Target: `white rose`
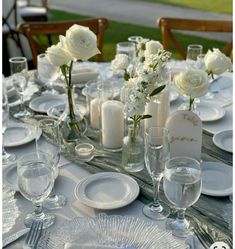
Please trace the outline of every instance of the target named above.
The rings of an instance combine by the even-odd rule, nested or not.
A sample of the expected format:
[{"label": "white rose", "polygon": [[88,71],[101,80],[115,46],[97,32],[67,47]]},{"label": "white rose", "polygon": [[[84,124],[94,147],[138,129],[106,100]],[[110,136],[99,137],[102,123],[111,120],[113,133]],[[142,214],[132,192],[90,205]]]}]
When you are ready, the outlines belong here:
[{"label": "white rose", "polygon": [[159,50],[163,50],[163,45],[158,41],[151,40],[149,41],[145,44],[145,49],[144,56],[147,57],[152,54],[156,54],[158,51]]},{"label": "white rose", "polygon": [[211,72],[214,74],[219,75],[223,73],[228,70],[231,70],[232,68],[232,64],[230,58],[228,57],[219,50],[214,48],[212,53],[211,49],[210,51],[209,49],[204,59],[206,71],[209,73]]},{"label": "white rose", "polygon": [[74,58],[81,60],[86,60],[99,53],[101,53],[100,52],[97,47],[97,38],[96,36],[89,28],[75,24],[69,28],[66,32],[66,44],[67,48]]},{"label": "white rose", "polygon": [[114,59],[113,61],[112,59],[111,66],[112,70],[115,72],[120,71],[118,70],[123,70],[127,68],[129,64],[128,57],[126,54],[117,54]]},{"label": "white rose", "polygon": [[174,86],[178,92],[182,95],[186,95],[191,97],[193,99],[197,97],[203,96],[208,90],[209,85],[208,80],[208,76],[206,72],[202,70],[198,69],[189,69],[186,71],[184,71],[178,74],[174,77],[174,83],[173,81]]},{"label": "white rose", "polygon": [[72,55],[69,52],[64,44],[64,38],[66,37],[60,36],[60,42],[55,45],[53,45],[46,50],[46,59],[52,64],[56,66],[59,66],[67,64],[67,63],[73,59]]}]

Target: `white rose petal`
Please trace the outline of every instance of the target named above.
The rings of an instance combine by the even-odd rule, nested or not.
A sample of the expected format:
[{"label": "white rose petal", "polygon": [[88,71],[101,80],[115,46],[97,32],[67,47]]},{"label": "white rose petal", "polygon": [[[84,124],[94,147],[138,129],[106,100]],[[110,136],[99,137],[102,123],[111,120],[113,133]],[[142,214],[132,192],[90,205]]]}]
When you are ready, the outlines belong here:
[{"label": "white rose petal", "polygon": [[186,71],[182,72],[175,76],[174,81],[174,86],[178,92],[182,95],[186,95],[189,96],[194,99],[194,98],[202,96],[208,91],[209,84],[208,81],[208,77],[205,71],[197,69],[189,69]]},{"label": "white rose petal", "polygon": [[213,49],[213,53],[210,49],[206,54],[204,59],[206,71],[210,73],[211,72],[214,74],[219,75],[223,73],[228,70],[231,70],[232,68],[232,64],[230,58],[228,57],[224,54],[218,49]]},{"label": "white rose petal", "polygon": [[67,63],[73,59],[73,57],[71,55],[62,44],[62,43],[59,42],[58,44],[54,45],[53,45],[46,50],[46,59],[52,64],[56,66],[59,66],[67,64]]},{"label": "white rose petal", "polygon": [[97,40],[96,36],[89,28],[75,24],[73,26],[69,28],[66,32],[66,44],[67,48],[74,58],[82,60],[86,60],[99,53],[101,53],[100,52],[97,47]]}]

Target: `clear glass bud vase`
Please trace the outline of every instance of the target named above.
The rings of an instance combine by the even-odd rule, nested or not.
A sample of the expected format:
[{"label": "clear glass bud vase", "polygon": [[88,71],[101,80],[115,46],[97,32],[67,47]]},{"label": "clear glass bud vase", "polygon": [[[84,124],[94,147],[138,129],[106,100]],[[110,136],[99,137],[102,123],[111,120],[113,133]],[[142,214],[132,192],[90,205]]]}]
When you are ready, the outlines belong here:
[{"label": "clear glass bud vase", "polygon": [[87,122],[83,115],[80,113],[79,108],[75,103],[74,99],[74,91],[72,85],[71,87],[67,86],[67,99],[66,103],[65,110],[59,119],[59,130],[62,142],[63,143],[75,143],[81,139],[82,135],[86,132],[87,126]]},{"label": "clear glass bud vase", "polygon": [[129,172],[136,172],[140,171],[144,169],[144,141],[141,135],[141,131],[140,126],[135,126],[132,124],[128,126],[128,135],[123,138],[122,160],[122,165],[125,170]]}]

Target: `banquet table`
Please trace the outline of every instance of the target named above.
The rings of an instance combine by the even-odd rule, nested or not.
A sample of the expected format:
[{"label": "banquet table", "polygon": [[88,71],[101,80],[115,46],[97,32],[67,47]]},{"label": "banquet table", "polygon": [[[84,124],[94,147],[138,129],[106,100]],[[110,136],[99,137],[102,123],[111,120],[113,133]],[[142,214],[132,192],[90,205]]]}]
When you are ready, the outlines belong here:
[{"label": "banquet table", "polygon": [[[75,197],[74,190],[76,186],[82,179],[90,174],[107,171],[116,172],[127,174],[121,167],[121,152],[111,153],[112,157],[96,157],[89,162],[82,162],[68,151],[62,151],[59,165],[61,165],[59,176],[56,180],[55,185],[55,189],[56,193],[63,193],[68,199],[66,206],[60,209],[49,211],[56,215],[56,221],[54,225],[47,229],[52,232],[59,228],[63,223],[76,217],[93,217],[100,213],[105,213],[109,215],[125,215],[139,217],[149,222],[153,222],[161,228],[165,229],[165,221],[153,221],[149,219],[142,214],[142,208],[144,204],[150,202],[152,194],[152,184],[149,176],[145,169],[143,172],[128,174],[136,180],[140,187],[140,194],[136,200],[127,206],[118,209],[110,210],[100,210],[89,207],[83,204]],[[232,166],[232,153],[226,152],[216,147],[212,141],[212,136],[219,131],[224,130],[232,129],[232,113],[233,109],[232,102],[232,73],[225,73],[213,84],[221,90],[213,100],[204,99],[200,101],[212,101],[226,110],[226,114],[222,119],[212,122],[203,123],[203,136],[202,161],[213,161],[222,162]],[[212,234],[219,239],[232,238],[232,204],[228,196],[222,197],[213,197],[202,195],[199,200],[189,211],[189,216],[194,215],[198,218],[198,222],[204,226],[206,231]],[[3,235],[3,239],[9,235],[23,228],[24,226],[24,219],[26,215],[33,210],[33,205],[29,201],[22,197],[20,193],[16,192],[15,196],[20,214],[11,230],[7,233]],[[8,152],[12,152],[16,154],[17,158],[35,149],[35,141],[19,146],[10,148],[6,148]],[[22,248],[24,237],[19,239],[5,248]],[[175,111],[182,102],[181,96],[171,103],[171,112]],[[161,188],[160,197],[163,201],[167,202]],[[102,64],[90,63],[90,66],[96,65],[99,70]],[[84,102],[85,98],[79,96],[79,101]],[[183,239],[179,239],[179,243],[185,244]],[[110,64],[104,63],[102,67],[106,67]],[[31,84],[36,84],[33,79]],[[77,89],[79,95],[81,89]],[[14,107],[12,109],[14,113]]]}]

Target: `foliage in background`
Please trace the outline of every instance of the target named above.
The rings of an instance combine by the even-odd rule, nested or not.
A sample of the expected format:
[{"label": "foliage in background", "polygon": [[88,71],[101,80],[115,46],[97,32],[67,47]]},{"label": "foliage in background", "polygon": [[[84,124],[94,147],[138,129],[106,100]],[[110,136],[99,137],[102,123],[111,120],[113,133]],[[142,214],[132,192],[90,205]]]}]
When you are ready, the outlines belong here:
[{"label": "foliage in background", "polygon": [[197,9],[205,11],[223,13],[232,14],[232,0],[141,0],[143,1],[157,3],[167,4],[172,5],[189,8]]},{"label": "foliage in background", "polygon": [[[109,20],[109,28],[105,31],[104,44],[104,50],[103,48],[104,56],[104,61],[109,61],[113,59],[115,55],[116,46],[117,42],[126,41],[129,36],[138,35],[151,39],[161,41],[161,35],[159,29],[155,28],[151,28],[138,25],[123,23],[118,22]],[[224,46],[224,43],[219,41],[209,40],[204,38],[187,35],[182,34],[178,34],[177,37],[186,50],[187,44],[195,43],[203,45],[204,51],[205,52],[210,48],[219,48]],[[50,20],[64,20],[79,19],[90,18],[87,16],[82,16],[74,13],[70,13],[58,10],[50,10],[49,17]],[[175,47],[171,47],[170,51],[172,54],[172,58],[181,59],[180,55],[176,51]]]}]

